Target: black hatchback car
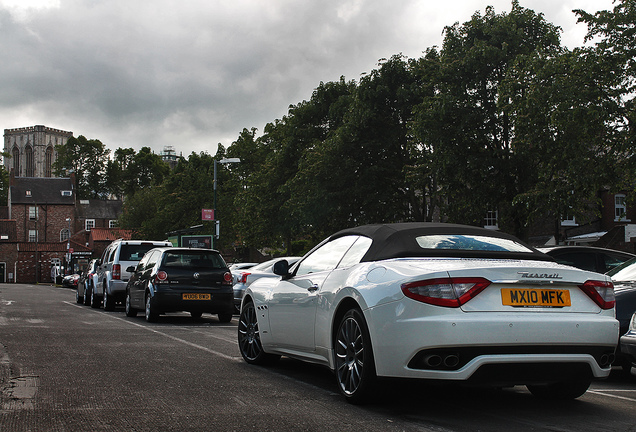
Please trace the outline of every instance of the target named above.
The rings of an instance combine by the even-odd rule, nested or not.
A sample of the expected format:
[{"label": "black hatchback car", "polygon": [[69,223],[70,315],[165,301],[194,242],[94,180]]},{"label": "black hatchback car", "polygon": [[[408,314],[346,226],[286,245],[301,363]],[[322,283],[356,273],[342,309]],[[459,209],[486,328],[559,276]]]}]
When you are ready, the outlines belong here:
[{"label": "black hatchback car", "polygon": [[208,249],[163,247],[152,249],[147,252],[136,266],[130,266],[126,270],[132,274],[126,288],[126,316],[135,317],[138,311],[145,310],[145,319],[150,322],[155,322],[160,314],[168,312],[187,311],[194,318],[199,318],[204,313],[218,314],[220,322],[231,322],[234,307],[233,302],[232,276],[226,263],[218,251]]}]

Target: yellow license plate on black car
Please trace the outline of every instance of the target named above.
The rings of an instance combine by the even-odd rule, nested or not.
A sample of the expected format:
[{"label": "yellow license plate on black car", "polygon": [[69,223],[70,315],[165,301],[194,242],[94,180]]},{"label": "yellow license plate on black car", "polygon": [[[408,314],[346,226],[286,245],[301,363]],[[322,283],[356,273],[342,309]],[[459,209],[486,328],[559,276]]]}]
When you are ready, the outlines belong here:
[{"label": "yellow license plate on black car", "polygon": [[185,300],[211,300],[211,294],[205,293],[183,293],[182,295],[182,299]]},{"label": "yellow license plate on black car", "polygon": [[525,307],[566,307],[571,306],[570,294],[568,290],[552,289],[528,289],[504,288],[501,291],[503,305]]}]

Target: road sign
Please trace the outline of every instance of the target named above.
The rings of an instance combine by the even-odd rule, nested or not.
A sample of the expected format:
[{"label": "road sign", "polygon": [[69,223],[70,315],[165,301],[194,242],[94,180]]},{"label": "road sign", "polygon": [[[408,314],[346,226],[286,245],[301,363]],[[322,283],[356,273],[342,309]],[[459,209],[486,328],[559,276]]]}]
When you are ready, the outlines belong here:
[{"label": "road sign", "polygon": [[202,220],[205,221],[210,221],[214,220],[214,209],[202,209]]}]

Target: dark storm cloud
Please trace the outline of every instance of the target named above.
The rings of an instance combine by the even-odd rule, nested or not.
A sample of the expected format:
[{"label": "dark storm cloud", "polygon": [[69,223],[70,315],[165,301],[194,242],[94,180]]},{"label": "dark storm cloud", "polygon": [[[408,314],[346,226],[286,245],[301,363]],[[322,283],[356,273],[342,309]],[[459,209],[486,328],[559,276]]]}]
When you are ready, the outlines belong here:
[{"label": "dark storm cloud", "polygon": [[[244,128],[259,128],[285,115],[288,106],[309,98],[313,89],[323,80],[354,79],[376,67],[378,59],[401,53],[415,59],[429,47],[440,44],[443,26],[468,20],[474,12],[492,3],[498,13],[510,11],[510,1],[450,0],[442,4],[420,0],[344,0],[308,1],[277,0],[197,1],[155,0],[151,2],[124,0],[0,0],[0,46],[6,55],[0,66],[0,118],[2,129],[42,124],[102,140],[109,148],[150,146],[157,152],[169,144],[185,154],[202,151],[214,152],[218,141],[228,146]],[[558,25],[573,25],[576,20],[570,9],[590,3],[599,4],[594,8],[611,7],[611,0],[553,2],[529,0],[523,6],[545,13],[546,19]],[[26,4],[32,4],[35,8],[24,10]],[[581,40],[585,30],[581,28],[578,33]]]}]

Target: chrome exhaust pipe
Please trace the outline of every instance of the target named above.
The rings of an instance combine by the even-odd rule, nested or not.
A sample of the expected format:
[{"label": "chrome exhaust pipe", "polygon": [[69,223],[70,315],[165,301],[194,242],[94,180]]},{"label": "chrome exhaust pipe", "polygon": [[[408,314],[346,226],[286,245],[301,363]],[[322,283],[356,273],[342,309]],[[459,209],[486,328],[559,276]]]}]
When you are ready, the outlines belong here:
[{"label": "chrome exhaust pipe", "polygon": [[442,357],[438,355],[433,354],[425,357],[424,361],[426,365],[430,367],[435,368],[439,367],[442,363]]},{"label": "chrome exhaust pipe", "polygon": [[444,366],[448,368],[454,368],[458,366],[459,362],[459,357],[454,354],[450,354],[452,355],[447,355],[444,359]]}]

